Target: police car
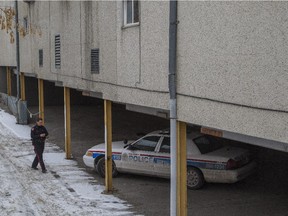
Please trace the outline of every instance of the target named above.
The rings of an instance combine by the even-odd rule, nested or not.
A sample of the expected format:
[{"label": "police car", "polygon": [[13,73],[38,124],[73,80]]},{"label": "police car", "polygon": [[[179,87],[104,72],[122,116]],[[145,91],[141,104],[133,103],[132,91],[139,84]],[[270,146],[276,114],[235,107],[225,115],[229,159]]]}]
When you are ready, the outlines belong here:
[{"label": "police car", "polygon": [[[216,138],[198,133],[190,132],[187,136],[187,186],[191,189],[197,189],[202,187],[205,182],[222,183],[233,183],[242,180],[255,171],[256,165],[252,158],[252,154],[247,150],[241,148],[229,146],[223,146]],[[120,141],[112,143],[112,150],[113,168],[112,173],[114,178],[119,173],[132,173],[166,178],[170,178],[170,134],[168,129],[161,131],[156,131],[148,134],[135,141],[130,141],[126,142]],[[90,148],[83,157],[84,162],[86,166],[94,168],[98,172],[100,176],[105,177],[105,143]]]}]

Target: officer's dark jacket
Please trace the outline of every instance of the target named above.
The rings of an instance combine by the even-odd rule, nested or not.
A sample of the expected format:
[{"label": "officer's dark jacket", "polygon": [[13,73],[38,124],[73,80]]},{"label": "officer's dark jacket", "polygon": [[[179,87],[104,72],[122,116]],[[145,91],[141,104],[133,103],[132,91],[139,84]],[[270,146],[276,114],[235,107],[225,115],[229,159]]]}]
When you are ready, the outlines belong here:
[{"label": "officer's dark jacket", "polygon": [[[40,144],[44,144],[45,140],[48,135],[48,133],[45,127],[44,126],[40,126],[36,125],[31,128],[31,132],[32,144],[35,145]],[[44,132],[45,136],[46,137],[40,137],[40,134],[43,134]]]}]

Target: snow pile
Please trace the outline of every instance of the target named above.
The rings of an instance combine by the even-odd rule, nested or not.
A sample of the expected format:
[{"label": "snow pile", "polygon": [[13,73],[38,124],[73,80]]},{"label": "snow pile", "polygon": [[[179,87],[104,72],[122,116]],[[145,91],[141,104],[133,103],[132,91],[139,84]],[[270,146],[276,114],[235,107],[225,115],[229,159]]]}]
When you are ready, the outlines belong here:
[{"label": "snow pile", "polygon": [[30,130],[29,126],[16,125],[16,121],[14,117],[0,110],[0,182],[1,186],[0,191],[0,209],[1,215],[50,215],[54,216],[63,215],[91,215],[104,216],[133,215],[130,205],[112,195],[108,195],[102,194],[104,187],[97,184],[96,180],[84,171],[78,167],[75,161],[65,159],[65,153],[53,144],[47,142],[44,155],[44,159],[49,173],[44,174],[40,171],[32,170],[31,166],[34,156],[33,147],[29,138]]}]

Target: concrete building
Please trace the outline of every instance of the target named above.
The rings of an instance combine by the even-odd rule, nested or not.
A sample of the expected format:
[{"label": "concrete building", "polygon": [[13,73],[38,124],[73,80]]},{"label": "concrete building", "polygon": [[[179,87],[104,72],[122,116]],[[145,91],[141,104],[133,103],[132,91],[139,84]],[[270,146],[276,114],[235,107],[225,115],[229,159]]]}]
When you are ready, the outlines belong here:
[{"label": "concrete building", "polygon": [[[204,132],[283,151],[288,151],[288,72],[288,62],[287,58],[288,46],[288,2],[236,2],[210,2],[178,1],[177,61],[177,112],[179,120],[191,124],[205,127]],[[63,86],[83,91],[87,94],[127,105],[127,109],[135,110],[165,117],[169,116],[168,62],[169,42],[169,1],[91,1],[31,1],[25,3],[19,1],[19,19],[28,23],[27,30],[31,27],[40,30],[42,34],[28,34],[20,40],[21,71],[27,76],[34,76],[40,79],[52,81]],[[7,43],[6,32],[0,31],[0,49],[1,83],[6,86],[5,66],[15,66],[15,44]]]}]

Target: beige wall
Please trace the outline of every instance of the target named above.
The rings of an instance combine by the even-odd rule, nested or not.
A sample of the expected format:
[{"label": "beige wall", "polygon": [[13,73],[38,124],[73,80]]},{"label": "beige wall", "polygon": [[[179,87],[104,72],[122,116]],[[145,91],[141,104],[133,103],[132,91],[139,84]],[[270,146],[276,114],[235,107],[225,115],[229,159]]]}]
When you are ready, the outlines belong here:
[{"label": "beige wall", "polygon": [[[288,61],[287,57],[288,51],[288,29],[284,26],[288,26],[288,2],[180,2],[179,7],[178,62],[178,93],[187,96],[179,96],[179,103],[178,112],[180,119],[202,125],[219,128],[229,131],[286,142],[288,141],[287,125],[288,119],[288,102],[287,98],[288,92]],[[200,98],[211,99],[215,101],[204,100]],[[226,103],[231,103],[237,105],[230,105]]]},{"label": "beige wall", "polygon": [[[287,38],[288,2],[210,2],[178,1],[178,15],[179,20],[177,46],[177,70],[178,113],[179,119],[189,123],[207,126],[237,133],[284,142],[288,142],[287,124],[288,120],[288,107]],[[29,16],[32,22],[42,27],[43,37],[31,36],[21,40],[21,64],[24,71],[36,73],[39,77],[49,80],[62,81],[65,85],[73,88],[98,92],[102,92],[104,98],[118,102],[163,109],[168,109],[169,105],[168,83],[169,21],[169,1],[140,1],[140,25],[123,29],[122,1],[94,1],[90,2],[70,1],[37,1],[29,6],[25,5],[21,10],[22,16]],[[100,48],[100,74],[90,74],[90,48]],[[54,35],[61,33],[61,71],[54,68]],[[44,68],[38,68],[38,49],[44,49]],[[6,59],[0,51],[0,62],[2,66],[6,61],[11,61],[12,57]],[[4,45],[0,40],[1,48],[7,49]]]},{"label": "beige wall", "polygon": [[[20,37],[20,64],[21,62],[20,68],[21,72],[32,72],[36,71],[32,69],[32,60],[34,60],[33,56],[31,55],[33,54],[32,49],[32,41],[33,37],[37,37],[37,39],[40,39],[40,37],[36,36],[32,36],[28,33],[25,37]],[[28,18],[28,22],[29,22],[29,18],[30,13],[29,9],[28,4],[21,2],[18,3],[19,17],[19,22],[23,27],[24,17]]]},{"label": "beige wall", "polygon": [[[30,12],[23,10],[23,17],[28,15],[32,22],[40,26],[43,33],[42,37],[30,36],[32,55],[31,61],[28,58],[22,63],[27,65],[31,62],[31,71],[44,79],[61,81],[66,85],[75,88],[85,90],[89,90],[103,93],[104,98],[124,103],[129,103],[158,108],[168,109],[168,86],[167,82],[168,60],[168,29],[169,27],[167,23],[169,6],[168,2],[164,3],[156,2],[142,2],[141,7],[141,20],[141,25],[127,28],[123,28],[122,15],[122,1],[114,2],[95,2],[69,2],[65,1],[51,2],[37,2],[30,4]],[[100,48],[100,74],[91,74],[90,70],[90,52],[92,48]],[[54,40],[55,34],[61,34],[61,69],[55,69],[54,54]],[[43,49],[44,53],[44,66],[39,69],[38,60],[38,53],[39,49]],[[160,18],[151,12],[155,7],[159,7],[163,14]],[[20,41],[28,47],[28,37]],[[157,85],[153,85],[155,80],[157,80]],[[157,23],[152,21],[157,19]]]},{"label": "beige wall", "polygon": [[[12,44],[10,42],[10,38],[9,34],[6,33],[6,30],[0,30],[0,65],[3,66],[16,66],[16,43]],[[6,1],[0,1],[0,7],[4,8],[5,7],[12,7],[14,6],[14,2]],[[15,30],[14,32],[15,39],[16,41]]]},{"label": "beige wall", "polygon": [[[168,89],[168,82],[167,78],[168,74],[168,52],[169,26],[167,22],[169,18],[169,2],[148,2],[142,1],[140,8],[140,25],[128,28],[123,28],[122,16],[122,2],[118,2],[118,10],[117,43],[117,69],[118,83],[125,86],[129,86],[131,88],[119,88],[118,93],[119,101],[124,101],[128,103],[151,107],[157,108],[168,109],[169,100]],[[162,16],[158,16],[160,12]]]}]

